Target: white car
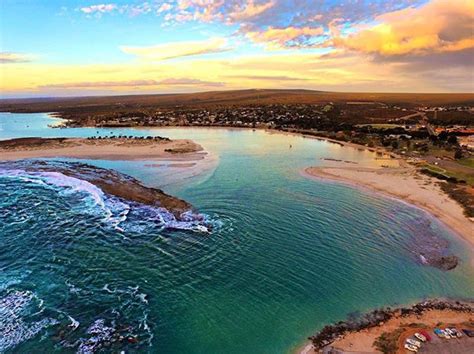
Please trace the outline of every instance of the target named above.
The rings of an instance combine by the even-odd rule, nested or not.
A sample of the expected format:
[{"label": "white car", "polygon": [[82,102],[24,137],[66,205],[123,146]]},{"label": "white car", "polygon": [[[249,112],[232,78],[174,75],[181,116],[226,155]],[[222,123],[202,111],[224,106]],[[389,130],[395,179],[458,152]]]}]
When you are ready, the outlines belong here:
[{"label": "white car", "polygon": [[419,341],[409,338],[407,340],[406,338],[406,343],[416,347],[419,348],[421,347],[421,343]]},{"label": "white car", "polygon": [[414,335],[416,338],[422,342],[426,342],[427,338],[423,335],[419,333],[415,333]]},{"label": "white car", "polygon": [[418,350],[418,348],[414,346],[409,344],[405,344],[404,348],[405,346],[405,350],[406,349],[408,350],[416,353]]}]

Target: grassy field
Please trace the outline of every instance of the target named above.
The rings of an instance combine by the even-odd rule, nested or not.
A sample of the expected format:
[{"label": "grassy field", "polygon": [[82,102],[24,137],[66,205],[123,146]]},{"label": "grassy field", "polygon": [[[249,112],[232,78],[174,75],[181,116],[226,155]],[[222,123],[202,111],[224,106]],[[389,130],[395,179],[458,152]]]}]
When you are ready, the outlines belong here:
[{"label": "grassy field", "polygon": [[457,161],[460,164],[464,166],[466,166],[474,169],[474,158],[472,157],[470,158],[464,158]]},{"label": "grassy field", "polygon": [[443,175],[447,177],[451,177],[455,178],[459,181],[465,181],[468,185],[473,186],[474,186],[474,174],[467,173],[459,171],[448,170],[431,164],[426,163],[421,166],[421,167],[433,172],[437,174]]},{"label": "grassy field", "polygon": [[396,124],[360,124],[356,126],[359,127],[363,127],[365,126],[370,127],[374,129],[391,129],[401,127],[403,126]]}]

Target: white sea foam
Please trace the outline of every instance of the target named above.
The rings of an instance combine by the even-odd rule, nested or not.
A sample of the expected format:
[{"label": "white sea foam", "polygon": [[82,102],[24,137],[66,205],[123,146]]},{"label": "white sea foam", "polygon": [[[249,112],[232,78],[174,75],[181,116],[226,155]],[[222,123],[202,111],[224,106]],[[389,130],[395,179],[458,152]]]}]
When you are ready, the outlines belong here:
[{"label": "white sea foam", "polygon": [[69,326],[72,330],[72,331],[76,330],[79,326],[80,325],[79,321],[75,320],[74,318],[69,315],[68,316],[68,317],[71,322]]},{"label": "white sea foam", "polygon": [[[99,211],[103,216],[103,221],[119,231],[124,232],[128,230],[137,231],[146,231],[146,225],[131,225],[127,228],[125,224],[131,211],[131,206],[118,198],[107,196],[100,188],[89,182],[78,178],[67,176],[58,172],[34,172],[17,169],[0,169],[0,177],[16,178],[22,181],[39,185],[49,188],[60,188],[59,192],[66,195],[71,194],[78,193],[84,196],[84,201],[93,203],[87,208],[81,208],[80,212],[96,213]],[[204,215],[192,213],[191,211],[186,212],[181,215],[179,220],[170,212],[165,208],[146,206],[135,203],[134,207],[140,215],[142,219],[153,223],[157,226],[167,229],[186,230],[202,233],[210,233],[209,227],[210,223]]]},{"label": "white sea foam", "polygon": [[34,337],[45,328],[58,323],[57,320],[50,318],[43,318],[39,320],[27,321],[27,309],[37,309],[36,315],[42,311],[42,303],[37,300],[35,295],[29,291],[12,291],[0,299],[0,352],[3,352],[21,343]]},{"label": "white sea foam", "polygon": [[58,172],[32,172],[16,169],[0,169],[0,177],[16,178],[22,181],[36,184],[48,187],[61,187],[60,193],[67,194],[80,193],[84,195],[87,201],[92,201],[92,206],[86,210],[92,212],[97,211],[97,205],[104,215],[104,222],[110,223],[110,225],[121,230],[118,225],[125,220],[130,209],[129,205],[115,198],[107,198],[104,192],[99,188],[90,182],[73,177],[67,176]]},{"label": "white sea foam", "polygon": [[94,353],[103,342],[108,342],[112,340],[112,336],[115,332],[115,328],[105,325],[105,319],[97,319],[88,329],[86,334],[92,335],[86,339],[82,339],[78,349],[76,353],[85,354]]}]

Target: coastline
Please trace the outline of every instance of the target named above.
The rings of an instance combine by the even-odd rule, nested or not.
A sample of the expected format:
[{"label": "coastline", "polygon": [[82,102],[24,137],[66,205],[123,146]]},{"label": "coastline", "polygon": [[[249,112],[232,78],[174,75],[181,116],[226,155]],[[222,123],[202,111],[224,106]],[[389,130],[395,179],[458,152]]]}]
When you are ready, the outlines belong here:
[{"label": "coastline", "polygon": [[1,155],[0,160],[6,161],[13,160],[35,158],[54,158],[59,157],[68,158],[91,159],[120,160],[130,160],[183,161],[187,162],[205,159],[206,153],[201,146],[190,140],[144,139],[115,138],[99,139],[73,138],[20,138],[0,141],[0,151]]},{"label": "coastline", "polygon": [[355,187],[361,187],[380,194],[402,201],[420,208],[434,216],[456,234],[468,243],[471,249],[474,249],[474,222],[465,215],[462,207],[455,201],[443,192],[432,177],[419,174],[414,167],[408,166],[397,168],[373,168],[340,166],[332,167],[309,167],[302,171],[302,175],[308,178],[328,180],[346,184]]},{"label": "coastline", "polygon": [[325,326],[313,336],[309,337],[305,343],[293,351],[293,353],[304,354],[314,353],[318,350],[323,350],[327,348],[347,352],[380,353],[373,345],[375,340],[385,333],[398,333],[397,337],[394,341],[398,348],[397,353],[405,353],[403,346],[405,339],[411,336],[417,331],[424,330],[431,332],[434,327],[453,326],[458,326],[462,324],[463,328],[473,328],[474,312],[474,303],[470,301],[438,300],[429,300],[401,307],[376,309],[363,315],[356,319],[349,319]]}]

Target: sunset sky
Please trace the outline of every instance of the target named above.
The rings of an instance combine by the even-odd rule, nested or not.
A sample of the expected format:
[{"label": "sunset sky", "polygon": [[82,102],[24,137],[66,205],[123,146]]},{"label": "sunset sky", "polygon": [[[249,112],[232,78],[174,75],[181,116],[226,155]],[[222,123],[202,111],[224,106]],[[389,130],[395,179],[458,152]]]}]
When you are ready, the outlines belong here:
[{"label": "sunset sky", "polygon": [[186,92],[251,88],[299,88],[335,91],[414,92],[474,92],[474,0],[435,0],[427,1],[405,0],[374,1],[366,0],[328,1],[308,0],[208,0],[118,1],[104,2],[65,0],[0,0],[0,91],[2,97],[60,96]]}]

